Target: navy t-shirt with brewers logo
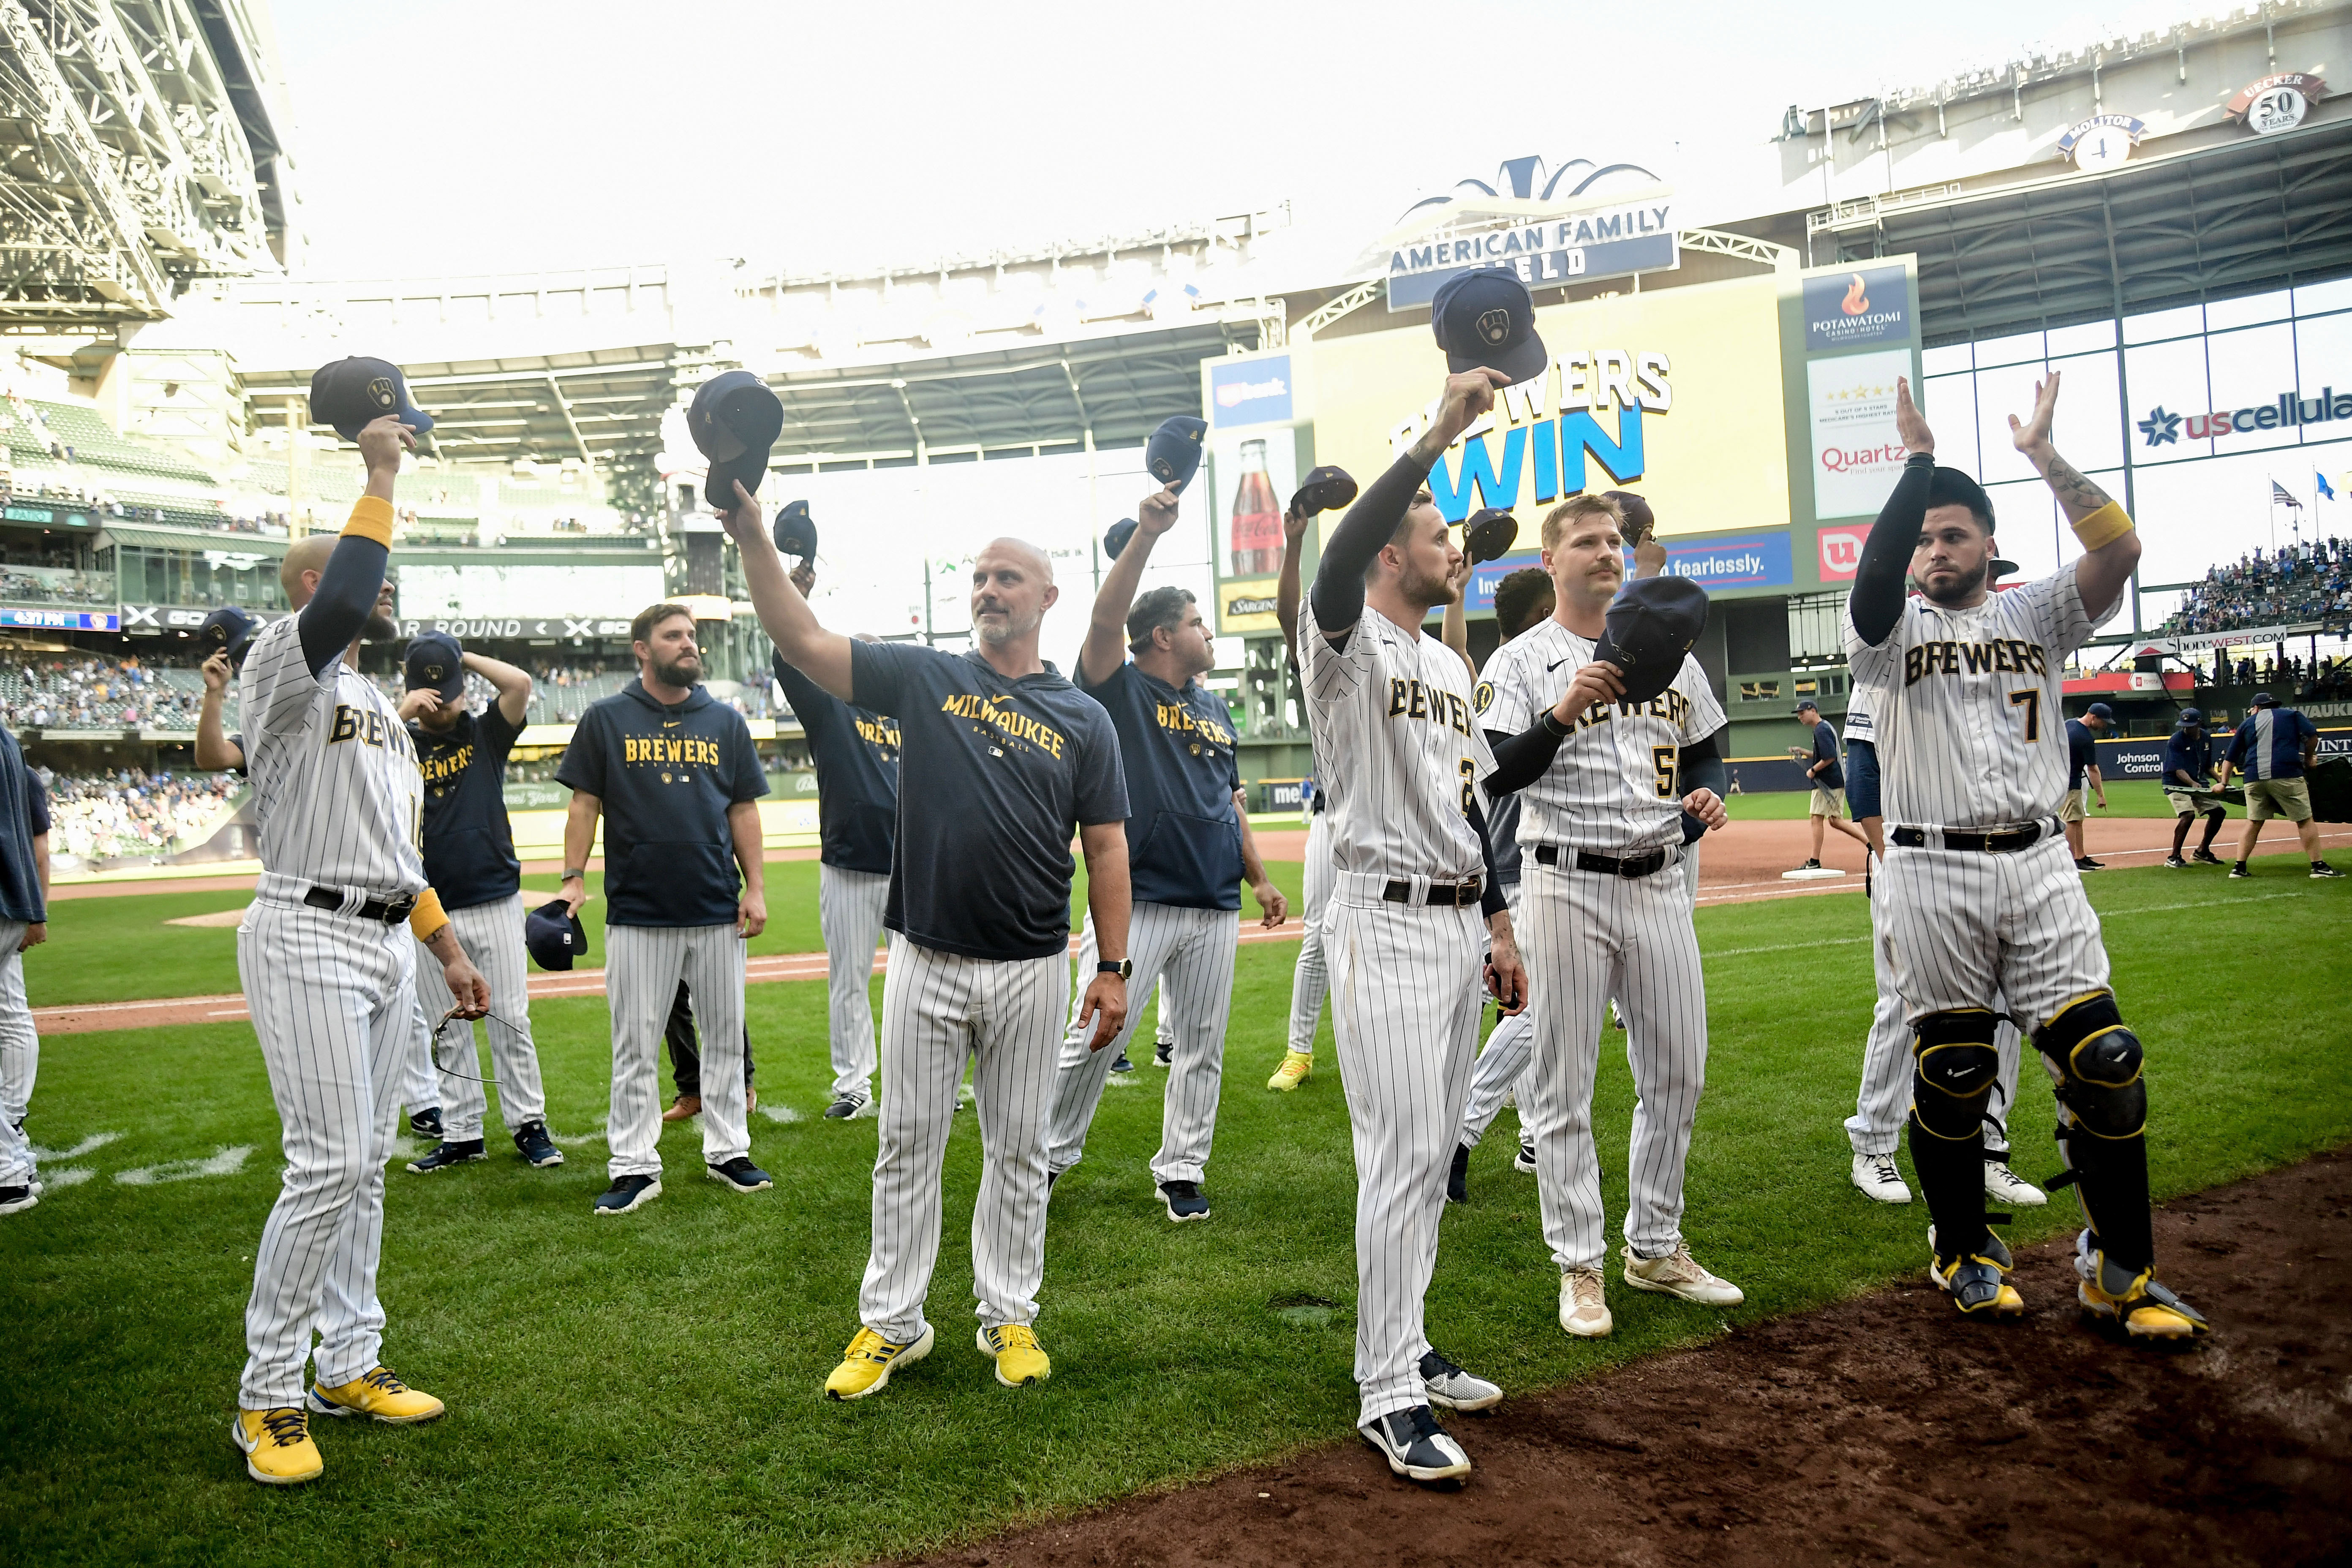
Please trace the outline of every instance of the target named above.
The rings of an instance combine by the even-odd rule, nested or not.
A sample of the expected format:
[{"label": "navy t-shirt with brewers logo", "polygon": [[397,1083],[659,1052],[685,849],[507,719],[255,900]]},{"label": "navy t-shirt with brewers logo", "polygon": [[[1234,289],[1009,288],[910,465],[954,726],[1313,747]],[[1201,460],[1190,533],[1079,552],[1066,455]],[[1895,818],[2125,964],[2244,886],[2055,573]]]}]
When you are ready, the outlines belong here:
[{"label": "navy t-shirt with brewers logo", "polygon": [[1010,679],[987,664],[978,649],[957,657],[919,644],[852,644],[854,704],[898,720],[901,740],[897,840],[884,923],[910,941],[939,951],[996,962],[1058,956],[1066,952],[1074,863],[1068,847],[1075,827],[1125,822],[1129,810],[1116,731],[1103,708],[1053,669]]},{"label": "navy t-shirt with brewers logo", "polygon": [[463,713],[447,731],[437,733],[414,721],[407,725],[423,778],[422,852],[427,879],[446,909],[467,908],[503,900],[520,892],[520,868],[503,795],[504,769],[520,728],[507,721],[495,700],[480,717]]},{"label": "navy t-shirt with brewers logo", "polygon": [[818,792],[821,862],[838,869],[886,876],[891,868],[898,784],[899,729],[897,721],[841,701],[776,655],[772,670],[803,729],[814,763]]},{"label": "navy t-shirt with brewers logo", "polygon": [[604,823],[607,924],[677,928],[732,923],[737,917],[740,884],[726,815],[730,806],[767,794],[767,784],[744,718],[698,687],[676,707],[662,704],[635,680],[618,694],[594,702],[582,716],[557,774],[557,783],[601,798]]},{"label": "navy t-shirt with brewers logo", "polygon": [[1240,910],[1239,883],[1243,871],[1241,831],[1234,798],[1240,781],[1229,712],[1222,701],[1193,681],[1181,690],[1142,671],[1133,662],[1124,662],[1100,685],[1087,684],[1082,670],[1078,689],[1105,706],[1117,731],[1130,809],[1126,826],[1134,900],[1188,908]]}]

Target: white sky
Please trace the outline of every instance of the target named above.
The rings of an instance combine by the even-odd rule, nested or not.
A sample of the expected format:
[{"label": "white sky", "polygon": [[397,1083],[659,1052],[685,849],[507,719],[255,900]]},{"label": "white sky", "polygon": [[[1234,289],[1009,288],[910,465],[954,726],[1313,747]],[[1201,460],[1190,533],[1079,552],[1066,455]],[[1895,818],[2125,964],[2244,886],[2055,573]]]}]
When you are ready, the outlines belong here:
[{"label": "white sky", "polygon": [[814,270],[1084,239],[1292,202],[1300,222],[1376,235],[1414,199],[1523,154],[1642,163],[1684,191],[1696,223],[1759,210],[1772,193],[1750,174],[1786,104],[1835,101],[2014,58],[2034,45],[2080,46],[2119,21],[2134,33],[2184,18],[2189,11],[2076,0],[1982,0],[1943,9],[1722,2],[1619,7],[1496,0],[1468,8],[1364,0],[1349,6],[1220,0],[1169,5],[885,5],[417,0],[386,7],[337,0],[275,0],[274,14],[299,117],[299,187],[315,277],[414,277],[739,256],[762,268]]}]

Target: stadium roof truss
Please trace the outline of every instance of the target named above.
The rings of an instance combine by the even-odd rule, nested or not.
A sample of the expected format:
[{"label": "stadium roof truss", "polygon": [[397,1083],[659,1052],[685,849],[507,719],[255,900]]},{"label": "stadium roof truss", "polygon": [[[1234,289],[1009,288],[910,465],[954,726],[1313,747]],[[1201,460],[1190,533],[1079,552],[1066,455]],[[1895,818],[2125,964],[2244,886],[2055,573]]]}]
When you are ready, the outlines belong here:
[{"label": "stadium roof truss", "polygon": [[0,325],[26,330],[83,328],[162,316],[186,279],[246,274],[273,264],[283,243],[287,214],[279,140],[258,86],[261,47],[241,0],[0,0]]}]

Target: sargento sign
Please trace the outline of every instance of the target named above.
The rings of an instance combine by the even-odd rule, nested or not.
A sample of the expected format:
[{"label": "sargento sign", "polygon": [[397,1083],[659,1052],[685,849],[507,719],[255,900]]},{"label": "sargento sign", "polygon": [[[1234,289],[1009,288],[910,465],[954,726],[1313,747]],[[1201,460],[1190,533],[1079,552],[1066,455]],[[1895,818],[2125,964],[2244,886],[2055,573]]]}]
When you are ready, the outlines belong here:
[{"label": "sargento sign", "polygon": [[2281,391],[2272,402],[2228,410],[2214,410],[2200,414],[2180,416],[2158,405],[2137,425],[2149,448],[2175,443],[2181,439],[2198,440],[2342,420],[2352,420],[2352,393],[2336,394],[2330,384],[2315,398],[2302,397],[2298,391]]}]

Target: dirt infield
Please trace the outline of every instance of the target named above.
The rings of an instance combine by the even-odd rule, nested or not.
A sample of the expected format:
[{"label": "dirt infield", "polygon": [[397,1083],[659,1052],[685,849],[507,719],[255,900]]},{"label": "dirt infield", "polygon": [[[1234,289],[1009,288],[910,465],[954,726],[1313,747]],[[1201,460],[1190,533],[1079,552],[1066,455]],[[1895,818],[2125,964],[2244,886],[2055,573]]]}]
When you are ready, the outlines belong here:
[{"label": "dirt infield", "polygon": [[2022,1256],[2017,1279],[2032,1310],[2021,1324],[1961,1325],[1922,1279],[1549,1394],[1507,1402],[1495,1418],[1454,1418],[1478,1468],[1458,1492],[1431,1491],[1394,1478],[1358,1442],[924,1559],[939,1565],[1256,1564],[1693,1563],[1781,1568],[1792,1563],[2281,1564],[2345,1562],[2352,1545],[2352,1148],[2168,1206],[2156,1222],[2168,1278],[2219,1325],[2196,1350],[2164,1353],[2114,1344],[2076,1323],[2069,1245],[2045,1244]]}]

